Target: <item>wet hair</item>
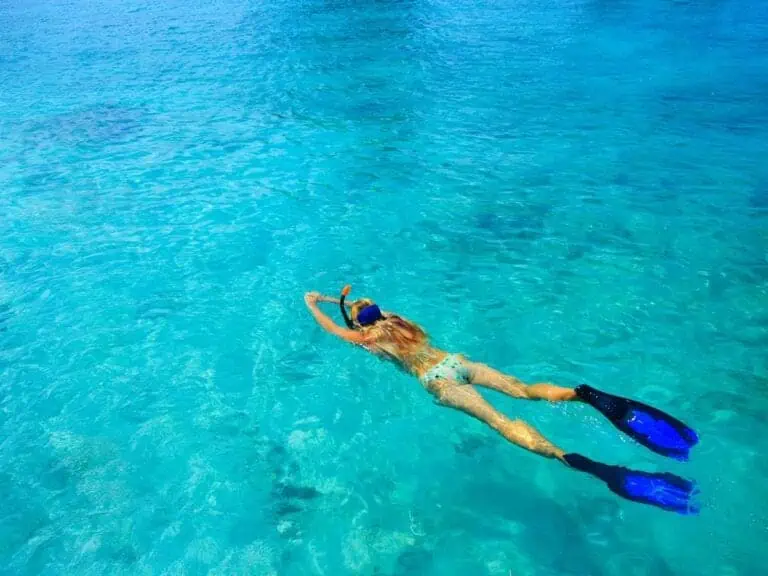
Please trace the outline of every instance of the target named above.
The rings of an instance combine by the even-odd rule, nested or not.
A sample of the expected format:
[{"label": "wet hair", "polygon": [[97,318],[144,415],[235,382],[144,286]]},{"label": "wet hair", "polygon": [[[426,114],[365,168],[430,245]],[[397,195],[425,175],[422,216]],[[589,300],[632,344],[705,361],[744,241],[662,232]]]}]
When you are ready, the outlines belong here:
[{"label": "wet hair", "polygon": [[428,341],[428,334],[417,324],[396,314],[385,312],[383,318],[371,326],[360,327],[357,323],[357,317],[360,311],[375,302],[369,299],[359,299],[351,305],[351,318],[362,332],[375,337],[375,346],[382,351],[401,360],[411,358],[417,355]]}]

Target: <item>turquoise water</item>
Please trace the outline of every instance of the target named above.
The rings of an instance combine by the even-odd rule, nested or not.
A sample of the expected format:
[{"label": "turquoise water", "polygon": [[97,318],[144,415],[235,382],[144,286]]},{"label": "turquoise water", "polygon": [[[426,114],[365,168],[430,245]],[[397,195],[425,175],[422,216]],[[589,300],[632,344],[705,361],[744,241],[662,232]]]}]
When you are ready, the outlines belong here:
[{"label": "turquoise water", "polygon": [[[0,11],[0,574],[515,575],[755,575],[763,572],[768,530],[768,356],[768,6],[745,0],[694,2],[652,0],[317,2],[227,0],[9,1]],[[320,332],[301,301],[307,289],[335,293],[346,283],[427,326],[436,343],[534,381],[584,382],[655,403],[694,425],[703,439],[689,463],[667,462],[624,438],[588,407],[529,404],[489,395],[507,414],[530,421],[558,444],[604,461],[695,477],[702,487],[702,515],[685,518],[621,500],[593,480],[510,446],[477,422],[434,404],[416,381]]]}]

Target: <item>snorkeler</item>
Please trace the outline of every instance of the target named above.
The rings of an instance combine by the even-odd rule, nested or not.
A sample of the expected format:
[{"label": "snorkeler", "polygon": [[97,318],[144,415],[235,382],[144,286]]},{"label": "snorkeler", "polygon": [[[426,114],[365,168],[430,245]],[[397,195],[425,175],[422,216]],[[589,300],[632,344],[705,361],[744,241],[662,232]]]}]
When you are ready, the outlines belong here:
[{"label": "snorkeler", "polygon": [[[351,288],[346,285],[339,299],[312,292],[305,294],[305,303],[321,327],[346,341],[360,346],[379,357],[393,362],[407,372],[417,377],[440,404],[465,412],[490,426],[510,442],[537,454],[558,460],[570,467],[603,480],[612,492],[627,499],[683,514],[695,514],[699,510],[690,500],[696,492],[695,483],[669,473],[651,473],[631,470],[624,467],[599,463],[579,454],[566,452],[553,444],[526,422],[509,419],[494,408],[480,395],[475,386],[492,389],[514,398],[560,402],[574,401],[587,403],[599,411],[618,429],[656,453],[679,460],[688,460],[689,450],[699,441],[696,433],[682,422],[659,410],[636,401],[609,394],[583,384],[573,389],[542,383],[528,385],[512,376],[501,373],[486,365],[470,361],[459,354],[449,354],[430,345],[427,335],[420,326],[396,314],[384,312],[371,300],[359,299],[348,305],[345,300]],[[320,302],[337,303],[340,307],[347,328],[339,326],[316,305]]]}]

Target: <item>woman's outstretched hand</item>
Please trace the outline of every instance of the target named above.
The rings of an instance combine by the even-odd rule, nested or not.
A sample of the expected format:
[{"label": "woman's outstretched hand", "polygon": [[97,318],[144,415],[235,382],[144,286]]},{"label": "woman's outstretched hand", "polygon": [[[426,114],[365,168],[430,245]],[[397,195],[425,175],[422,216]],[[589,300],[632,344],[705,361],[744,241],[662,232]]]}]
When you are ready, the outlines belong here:
[{"label": "woman's outstretched hand", "polygon": [[307,292],[304,297],[304,300],[307,306],[310,307],[315,306],[321,298],[321,294],[317,292]]},{"label": "woman's outstretched hand", "polygon": [[305,294],[305,301],[307,305],[311,305],[311,303],[326,303],[339,304],[339,298],[330,296],[323,295],[317,292],[309,292]]}]

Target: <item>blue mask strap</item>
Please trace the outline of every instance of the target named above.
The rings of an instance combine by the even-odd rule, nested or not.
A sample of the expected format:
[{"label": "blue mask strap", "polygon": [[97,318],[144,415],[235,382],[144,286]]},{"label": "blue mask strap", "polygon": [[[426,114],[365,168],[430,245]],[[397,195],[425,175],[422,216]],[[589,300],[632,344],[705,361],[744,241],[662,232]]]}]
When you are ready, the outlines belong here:
[{"label": "blue mask strap", "polygon": [[360,325],[365,326],[372,325],[383,318],[380,308],[375,304],[371,304],[359,312],[358,315],[357,320]]}]

